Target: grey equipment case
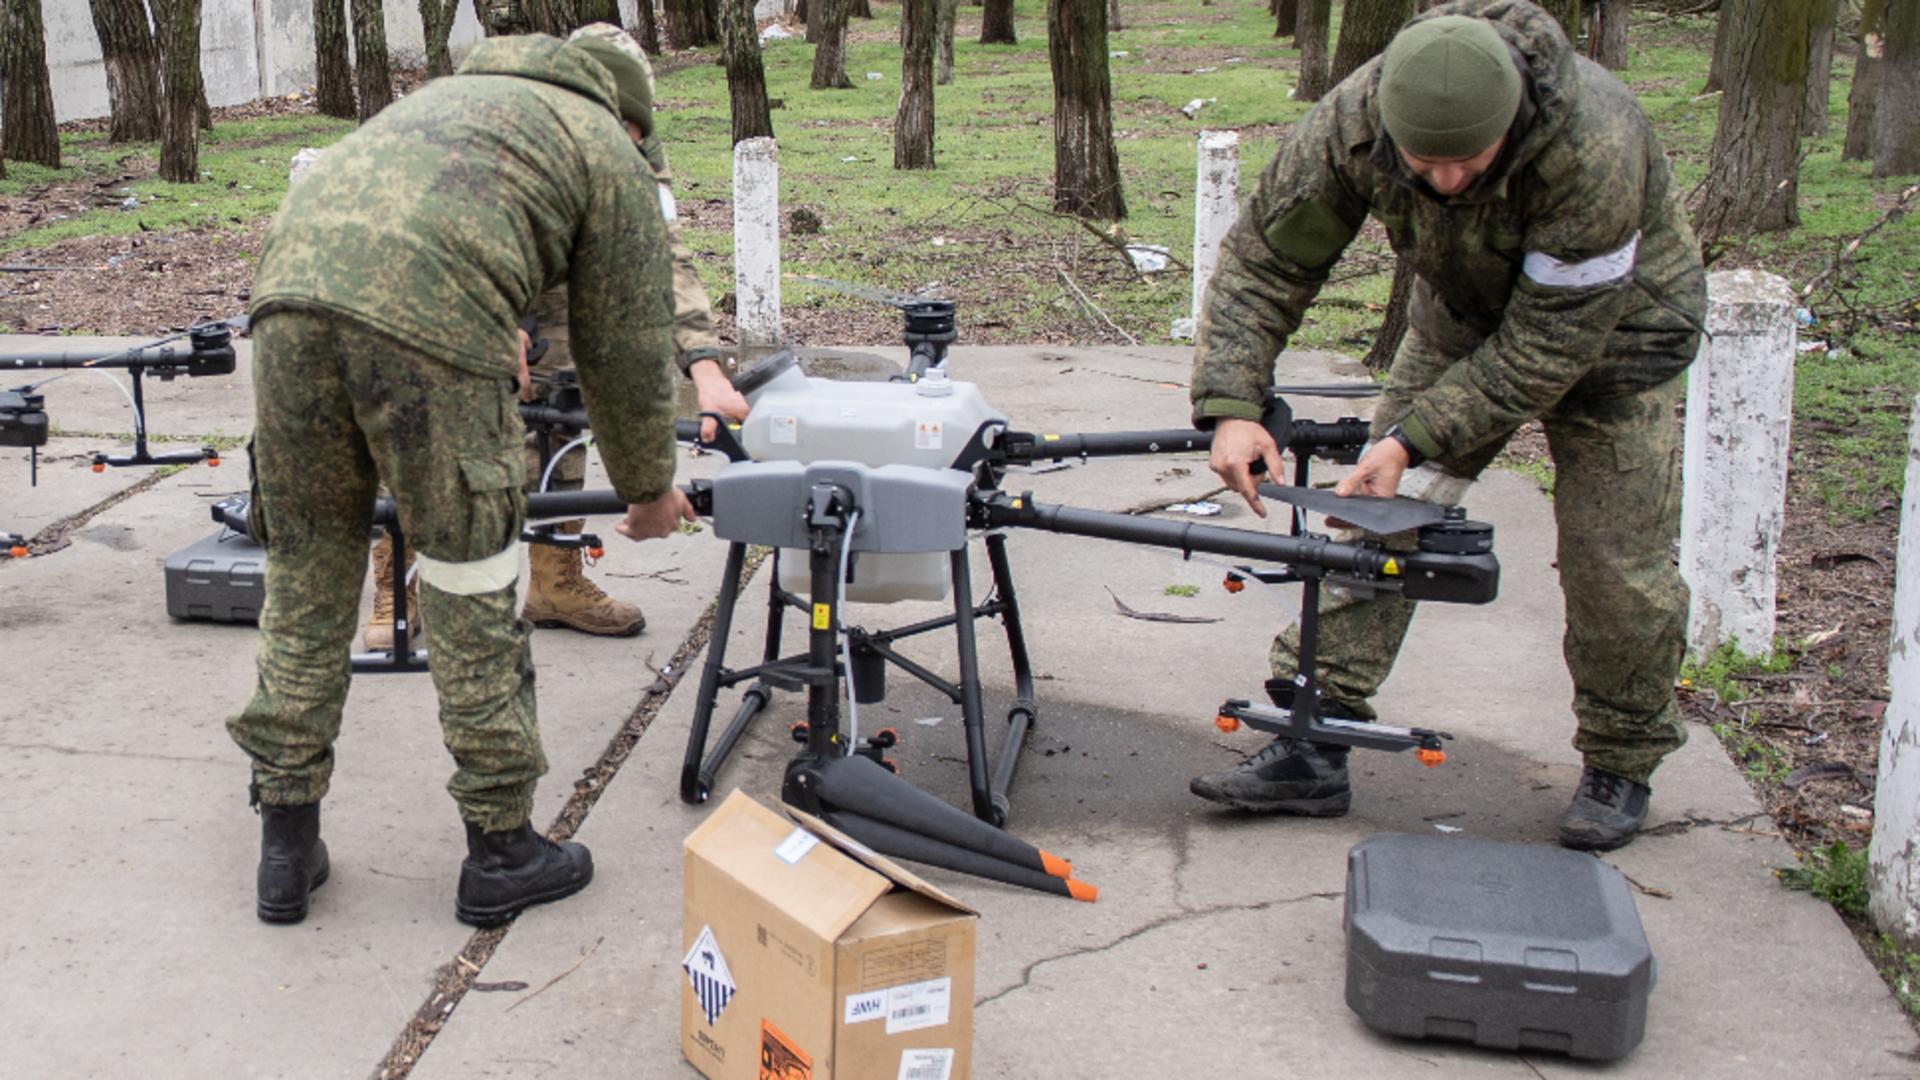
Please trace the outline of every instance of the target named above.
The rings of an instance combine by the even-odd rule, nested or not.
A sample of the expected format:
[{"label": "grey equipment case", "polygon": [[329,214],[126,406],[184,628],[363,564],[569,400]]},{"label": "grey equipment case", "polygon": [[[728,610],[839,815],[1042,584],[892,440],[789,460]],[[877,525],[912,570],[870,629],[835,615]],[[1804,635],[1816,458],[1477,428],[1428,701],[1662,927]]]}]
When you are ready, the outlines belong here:
[{"label": "grey equipment case", "polygon": [[1610,1060],[1626,1056],[1644,1036],[1648,995],[1655,980],[1655,964],[1627,884],[1618,871],[1591,855],[1555,848],[1467,839],[1384,834],[1365,840],[1350,850],[1344,922],[1347,935],[1347,1003],[1371,1029],[1395,1036],[1460,1040],[1495,1049],[1554,1051],[1585,1059]]},{"label": "grey equipment case", "polygon": [[[244,532],[224,527],[220,531],[173,553],[165,560],[165,589],[168,615],[175,619],[241,623],[257,623],[264,598],[266,551]],[[221,511],[231,508],[243,517],[246,510],[244,495],[227,500],[214,508],[214,519],[224,521]]]}]

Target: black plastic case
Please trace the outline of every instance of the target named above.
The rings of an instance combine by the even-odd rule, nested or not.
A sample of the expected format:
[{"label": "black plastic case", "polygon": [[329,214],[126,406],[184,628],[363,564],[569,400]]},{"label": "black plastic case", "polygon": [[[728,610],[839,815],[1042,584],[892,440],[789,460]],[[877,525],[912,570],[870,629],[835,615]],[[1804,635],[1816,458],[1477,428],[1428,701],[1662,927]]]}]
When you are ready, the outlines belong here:
[{"label": "black plastic case", "polygon": [[1344,922],[1347,934],[1347,1003],[1371,1029],[1395,1036],[1460,1040],[1492,1049],[1563,1052],[1577,1058],[1609,1060],[1626,1056],[1642,1040],[1656,967],[1628,886],[1620,872],[1591,855],[1555,848],[1458,838],[1383,834],[1365,840],[1350,850]]}]

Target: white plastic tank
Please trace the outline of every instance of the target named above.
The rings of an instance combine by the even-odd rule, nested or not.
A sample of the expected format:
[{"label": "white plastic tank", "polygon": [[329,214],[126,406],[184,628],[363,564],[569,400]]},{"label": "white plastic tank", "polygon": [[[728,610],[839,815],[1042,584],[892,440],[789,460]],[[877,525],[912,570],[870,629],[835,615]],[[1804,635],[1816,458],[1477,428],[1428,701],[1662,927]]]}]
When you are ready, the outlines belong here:
[{"label": "white plastic tank", "polygon": [[[851,461],[877,467],[893,463],[947,469],[985,423],[1005,425],[1005,416],[987,404],[974,384],[949,380],[943,370],[935,369],[916,382],[844,382],[807,377],[794,366],[747,395],[752,408],[739,436],[754,460]],[[845,599],[865,603],[945,599],[951,586],[949,553],[885,554],[855,552]],[[805,550],[780,551],[779,585],[801,596],[811,594],[810,558]],[[885,513],[886,507],[864,507],[862,514]]]}]

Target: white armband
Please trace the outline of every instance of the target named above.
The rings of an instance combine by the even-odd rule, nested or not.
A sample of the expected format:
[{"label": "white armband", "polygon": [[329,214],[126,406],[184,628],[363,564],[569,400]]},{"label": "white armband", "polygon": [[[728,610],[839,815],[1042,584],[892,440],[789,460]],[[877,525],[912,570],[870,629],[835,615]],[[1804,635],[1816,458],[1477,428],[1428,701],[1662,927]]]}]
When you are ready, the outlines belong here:
[{"label": "white armband", "polygon": [[1640,233],[1636,233],[1619,249],[1576,262],[1566,262],[1541,252],[1528,252],[1523,259],[1523,273],[1536,284],[1554,288],[1579,288],[1610,284],[1627,278],[1633,271]]}]

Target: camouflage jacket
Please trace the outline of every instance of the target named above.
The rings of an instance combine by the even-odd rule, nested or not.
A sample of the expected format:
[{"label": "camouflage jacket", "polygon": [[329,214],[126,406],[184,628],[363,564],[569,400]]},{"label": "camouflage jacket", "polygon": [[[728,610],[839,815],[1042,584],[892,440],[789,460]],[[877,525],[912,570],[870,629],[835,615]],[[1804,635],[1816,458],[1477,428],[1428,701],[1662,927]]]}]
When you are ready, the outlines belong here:
[{"label": "camouflage jacket", "polygon": [[1553,17],[1520,0],[1463,0],[1434,8],[1421,18],[1460,13],[1487,18],[1507,40],[1527,77],[1527,91],[1504,149],[1488,173],[1460,195],[1440,197],[1404,167],[1382,124],[1376,100],[1380,60],[1368,62],[1337,86],[1293,128],[1228,235],[1202,305],[1192,383],[1195,423],[1205,425],[1220,416],[1256,417],[1276,359],[1339,257],[1370,215],[1383,224],[1396,254],[1420,279],[1408,318],[1461,358],[1398,419],[1418,449],[1429,456],[1464,452],[1507,434],[1571,393],[1605,395],[1656,386],[1683,370],[1696,354],[1705,305],[1705,273],[1665,156],[1631,92],[1605,70],[1574,53]]},{"label": "camouflage jacket", "polygon": [[669,241],[654,184],[635,181],[647,166],[616,114],[613,80],[593,57],[551,38],[530,35],[480,43],[455,75],[434,81],[392,105],[332,148],[291,187],[265,239],[254,285],[252,311],[256,316],[285,305],[336,312],[399,338],[464,371],[509,380],[515,376],[519,323],[539,293],[569,280],[571,345],[598,444],[616,491],[631,503],[655,499],[670,485],[674,468],[672,353],[673,301]]},{"label": "camouflage jacket", "polygon": [[[698,360],[718,357],[721,343],[715,331],[709,299],[703,287],[693,255],[680,238],[670,169],[658,136],[648,136],[639,147],[659,188],[658,192],[671,243],[674,297],[673,338],[676,362],[684,373]],[[544,336],[552,347],[548,354],[554,368],[572,368],[567,320],[569,301],[565,284],[549,290],[536,300],[532,312]]]}]

